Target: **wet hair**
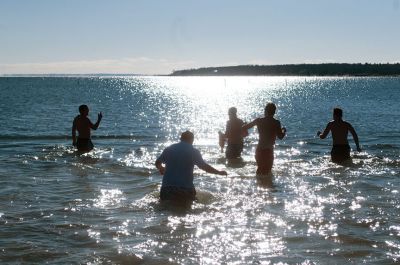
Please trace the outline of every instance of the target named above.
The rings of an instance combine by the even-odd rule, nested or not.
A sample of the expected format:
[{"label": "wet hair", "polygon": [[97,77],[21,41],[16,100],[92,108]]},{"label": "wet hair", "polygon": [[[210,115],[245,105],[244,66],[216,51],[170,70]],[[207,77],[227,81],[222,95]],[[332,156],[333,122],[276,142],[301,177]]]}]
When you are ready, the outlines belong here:
[{"label": "wet hair", "polygon": [[341,108],[334,108],[333,111],[333,115],[338,117],[342,118],[343,114],[343,112]]},{"label": "wet hair", "polygon": [[81,105],[80,104],[79,109],[80,114],[83,114],[84,111],[88,110],[88,106],[86,105]]},{"label": "wet hair", "polygon": [[191,132],[187,130],[188,131],[183,132],[181,135],[180,140],[183,141],[187,142],[192,143],[194,139],[194,134]]},{"label": "wet hair", "polygon": [[236,115],[237,113],[237,108],[235,107],[231,107],[230,109],[229,107],[228,114],[231,115]]},{"label": "wet hair", "polygon": [[264,113],[265,115],[269,114],[267,115],[271,115],[273,116],[275,114],[276,110],[276,105],[273,103],[268,103],[265,108]]}]

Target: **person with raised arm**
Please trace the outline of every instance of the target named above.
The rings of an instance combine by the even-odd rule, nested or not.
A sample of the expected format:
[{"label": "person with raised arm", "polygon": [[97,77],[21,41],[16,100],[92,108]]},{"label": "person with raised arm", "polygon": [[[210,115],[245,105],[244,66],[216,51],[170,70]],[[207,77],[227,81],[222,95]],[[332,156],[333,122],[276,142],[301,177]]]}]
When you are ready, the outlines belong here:
[{"label": "person with raised arm", "polygon": [[[74,118],[72,128],[72,136],[73,146],[77,147],[78,151],[83,152],[87,152],[91,151],[94,147],[91,138],[91,129],[96,130],[98,128],[102,118],[102,114],[101,111],[98,115],[97,123],[93,124],[88,117],[89,109],[87,105],[80,105],[79,108],[80,115],[78,115]],[[76,137],[76,131],[78,131],[78,137]]]}]

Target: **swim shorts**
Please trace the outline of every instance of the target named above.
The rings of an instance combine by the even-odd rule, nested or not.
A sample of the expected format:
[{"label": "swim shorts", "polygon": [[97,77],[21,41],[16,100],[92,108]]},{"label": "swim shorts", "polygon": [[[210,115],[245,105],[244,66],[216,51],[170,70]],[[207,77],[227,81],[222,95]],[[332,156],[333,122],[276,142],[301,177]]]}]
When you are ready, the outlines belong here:
[{"label": "swim shorts", "polygon": [[76,144],[78,150],[81,151],[89,151],[93,149],[94,147],[92,142],[91,139],[78,138]]},{"label": "swim shorts", "polygon": [[227,159],[231,159],[240,157],[243,149],[243,144],[228,144],[225,154]]},{"label": "swim shorts", "polygon": [[274,158],[274,150],[272,149],[265,149],[257,148],[255,157],[257,164],[258,168],[256,173],[259,175],[265,175],[271,172],[273,164]]},{"label": "swim shorts", "polygon": [[160,194],[160,200],[165,200],[184,201],[193,201],[195,200],[196,192],[195,188],[187,188],[171,186],[167,186],[165,187],[161,187]]},{"label": "swim shorts", "polygon": [[331,154],[331,158],[333,162],[342,162],[346,160],[350,159],[350,147],[348,144],[344,144],[342,145],[333,145],[332,147]]}]

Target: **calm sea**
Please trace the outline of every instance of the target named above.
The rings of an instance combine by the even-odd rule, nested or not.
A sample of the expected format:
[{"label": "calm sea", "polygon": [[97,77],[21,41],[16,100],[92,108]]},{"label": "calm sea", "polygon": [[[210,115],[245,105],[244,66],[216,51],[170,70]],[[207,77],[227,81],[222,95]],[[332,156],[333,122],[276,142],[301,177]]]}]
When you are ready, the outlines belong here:
[{"label": "calm sea", "polygon": [[[0,264],[285,264],[394,264],[400,262],[400,78],[232,77],[1,77],[0,85]],[[242,160],[228,164],[218,146],[218,131],[225,129],[228,107],[237,106],[239,117],[248,122],[262,115],[265,104],[271,101],[278,105],[276,116],[288,130],[287,138],[277,142],[272,184],[256,178],[254,154],[258,133],[252,129],[246,141]],[[229,173],[227,177],[212,175],[195,169],[195,182],[199,199],[188,209],[163,205],[158,202],[161,177],[154,168],[154,161],[165,147],[178,141],[180,132],[188,129],[195,133],[195,145],[210,164]],[[358,133],[363,150],[360,154],[352,151],[353,164],[345,167],[330,163],[330,138],[323,140],[316,138],[316,132],[323,129],[332,116],[332,108],[337,106],[344,108],[344,119],[352,123]],[[94,151],[86,155],[77,155],[71,145],[71,126],[80,104],[90,105],[89,117],[95,122],[99,111],[103,112],[103,119],[98,130],[93,132]],[[351,147],[356,148],[351,137]]]}]

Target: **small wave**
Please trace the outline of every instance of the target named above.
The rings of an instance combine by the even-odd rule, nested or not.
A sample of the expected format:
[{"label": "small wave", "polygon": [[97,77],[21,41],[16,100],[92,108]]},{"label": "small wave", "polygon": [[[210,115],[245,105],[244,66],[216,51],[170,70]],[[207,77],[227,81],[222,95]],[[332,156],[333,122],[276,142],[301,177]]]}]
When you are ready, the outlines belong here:
[{"label": "small wave", "polygon": [[393,144],[376,144],[374,145],[367,146],[363,147],[366,149],[375,150],[383,150],[394,149],[398,149],[399,147],[397,145]]},{"label": "small wave", "polygon": [[197,189],[196,195],[197,201],[197,202],[201,204],[205,204],[207,205],[212,203],[216,199],[214,195],[210,192],[205,190]]},{"label": "small wave", "polygon": [[352,235],[340,234],[334,237],[333,238],[338,241],[347,244],[358,245],[362,245],[371,246],[377,243],[376,241],[365,238],[360,235]]},{"label": "small wave", "polygon": [[[8,253],[3,255],[1,260],[6,263],[18,263],[18,264],[22,261],[29,263],[37,263],[35,264],[41,263],[44,261],[50,261],[59,260],[64,258],[68,256],[69,253],[58,250],[54,250],[44,249],[38,246],[32,244],[28,244],[22,245],[22,242],[18,242],[19,246],[12,248],[8,248],[7,251]],[[37,262],[41,260],[42,262]]]},{"label": "small wave", "polygon": [[101,253],[97,253],[93,256],[94,260],[94,264],[100,263],[101,264],[142,264],[163,265],[171,265],[176,264],[167,259],[150,257],[151,256],[138,256],[134,254],[128,253],[113,252],[107,251],[108,252]]}]

